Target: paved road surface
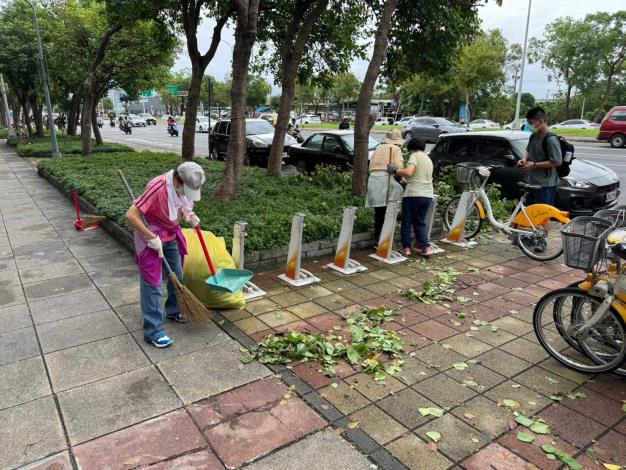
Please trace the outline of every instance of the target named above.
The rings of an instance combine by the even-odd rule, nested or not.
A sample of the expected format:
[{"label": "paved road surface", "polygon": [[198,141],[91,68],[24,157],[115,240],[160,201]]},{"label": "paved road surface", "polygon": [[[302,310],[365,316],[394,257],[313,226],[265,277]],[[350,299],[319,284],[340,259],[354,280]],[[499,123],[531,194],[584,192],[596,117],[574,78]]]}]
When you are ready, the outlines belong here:
[{"label": "paved road surface", "polygon": [[[154,147],[179,153],[181,144],[181,138],[169,137],[166,131],[165,125],[160,123],[156,126],[150,126],[146,128],[134,128],[132,135],[126,136],[118,129],[105,126],[102,133],[105,140],[132,143],[149,147]],[[600,142],[596,143],[574,142],[576,158],[590,160],[607,166],[616,172],[622,183],[626,182],[626,148],[616,149],[611,148],[608,144]],[[196,134],[196,153],[200,155],[208,155],[208,134]],[[622,186],[622,193],[619,198],[620,202],[626,203],[626,187]],[[373,136],[378,139],[383,137],[384,133],[374,133]],[[313,132],[304,130],[302,134],[306,137]],[[433,147],[428,145],[427,150]]]}]

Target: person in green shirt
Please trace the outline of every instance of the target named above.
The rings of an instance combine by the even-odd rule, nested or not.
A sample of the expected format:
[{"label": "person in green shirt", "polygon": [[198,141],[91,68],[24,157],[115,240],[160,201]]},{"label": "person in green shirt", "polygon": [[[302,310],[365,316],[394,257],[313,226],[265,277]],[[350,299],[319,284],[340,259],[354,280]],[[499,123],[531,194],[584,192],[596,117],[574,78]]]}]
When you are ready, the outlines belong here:
[{"label": "person in green shirt", "polygon": [[403,252],[405,256],[410,256],[413,252],[411,246],[411,226],[414,230],[416,241],[416,252],[423,256],[429,256],[434,253],[429,243],[429,239],[427,215],[432,204],[434,196],[432,177],[433,171],[433,165],[428,155],[424,152],[426,145],[423,139],[415,137],[408,142],[407,146],[410,154],[407,166],[403,169],[399,169],[392,165],[387,166],[389,173],[404,177],[406,184],[403,196],[402,207],[401,237],[403,246]]}]

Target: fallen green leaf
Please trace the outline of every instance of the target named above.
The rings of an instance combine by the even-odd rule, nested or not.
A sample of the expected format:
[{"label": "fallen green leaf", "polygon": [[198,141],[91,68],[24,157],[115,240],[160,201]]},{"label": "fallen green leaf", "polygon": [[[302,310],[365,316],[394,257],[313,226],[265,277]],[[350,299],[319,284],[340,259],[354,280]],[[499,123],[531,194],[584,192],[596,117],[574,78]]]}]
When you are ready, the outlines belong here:
[{"label": "fallen green leaf", "polygon": [[420,408],[418,409],[419,413],[423,416],[431,415],[436,417],[440,417],[443,416],[444,410],[439,408],[433,407],[430,407],[426,408]]},{"label": "fallen green leaf", "polygon": [[508,399],[504,399],[503,401],[504,405],[508,407],[513,409],[521,407],[520,406],[520,404],[514,400]]},{"label": "fallen green leaf", "polygon": [[463,371],[467,369],[468,368],[468,364],[464,362],[453,363],[453,368],[457,369],[455,370]]},{"label": "fallen green leaf", "polygon": [[534,432],[538,434],[544,434],[542,435],[550,434],[551,431],[549,426],[542,420],[540,419],[536,421],[528,428],[530,429]]},{"label": "fallen green leaf", "polygon": [[526,427],[530,427],[534,422],[535,421],[523,415],[518,415],[515,419],[516,422],[521,425]]},{"label": "fallen green leaf", "polygon": [[441,435],[439,432],[435,431],[429,431],[425,433],[433,442],[437,443],[441,439]]},{"label": "fallen green leaf", "polygon": [[535,437],[527,433],[521,432],[521,431],[517,433],[517,439],[522,442],[528,443],[532,443],[535,439]]}]

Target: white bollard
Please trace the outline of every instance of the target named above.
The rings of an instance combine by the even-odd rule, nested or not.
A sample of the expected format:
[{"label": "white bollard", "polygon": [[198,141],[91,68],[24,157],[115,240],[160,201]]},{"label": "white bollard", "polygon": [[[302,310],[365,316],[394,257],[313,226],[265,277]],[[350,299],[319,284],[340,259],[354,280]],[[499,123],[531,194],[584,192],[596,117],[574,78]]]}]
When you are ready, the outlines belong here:
[{"label": "white bollard", "polygon": [[426,217],[426,220],[428,220],[428,227],[427,231],[430,244],[434,254],[440,254],[446,251],[431,241],[431,234],[438,201],[438,196],[435,195],[432,202]]},{"label": "white bollard", "polygon": [[472,207],[473,203],[470,192],[463,192],[459,200],[458,207],[451,225],[450,230],[445,238],[440,241],[464,248],[469,248],[477,245],[477,242],[472,240],[467,240],[462,237],[466,221],[467,214],[468,214]]},{"label": "white bollard", "polygon": [[[244,255],[245,239],[247,232],[247,222],[243,221],[237,221],[234,225],[234,233],[232,245],[232,257],[238,269],[244,269]],[[249,281],[247,282],[242,290],[246,301],[252,301],[260,298],[266,295],[266,292],[261,289],[253,283]]]},{"label": "white bollard", "polygon": [[396,225],[397,216],[399,208],[399,203],[394,201],[390,201],[387,206],[385,217],[378,243],[378,248],[375,254],[369,254],[370,257],[388,264],[397,264],[406,261],[406,258],[400,253],[393,250],[394,236]]},{"label": "white bollard", "polygon": [[297,213],[293,217],[288,255],[284,273],[278,276],[282,280],[293,286],[298,287],[306,285],[321,281],[311,273],[301,268],[302,237],[304,225],[304,220],[305,214],[301,213]]},{"label": "white bollard", "polygon": [[334,261],[326,266],[347,275],[368,270],[357,261],[350,259],[350,253],[352,236],[354,220],[356,219],[356,206],[345,207],[343,216],[341,229],[335,256]]}]

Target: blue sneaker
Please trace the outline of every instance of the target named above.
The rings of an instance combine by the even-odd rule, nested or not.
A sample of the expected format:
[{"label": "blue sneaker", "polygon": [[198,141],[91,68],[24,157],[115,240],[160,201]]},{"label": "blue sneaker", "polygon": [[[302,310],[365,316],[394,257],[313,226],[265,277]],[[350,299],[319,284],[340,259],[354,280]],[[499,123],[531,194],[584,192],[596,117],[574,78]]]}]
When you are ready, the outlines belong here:
[{"label": "blue sneaker", "polygon": [[167,314],[166,317],[167,319],[178,322],[179,323],[187,323],[188,319],[179,312],[178,312],[174,314]]},{"label": "blue sneaker", "polygon": [[151,341],[154,346],[158,348],[164,348],[169,346],[173,344],[173,340],[163,333],[161,336],[159,336]]}]

